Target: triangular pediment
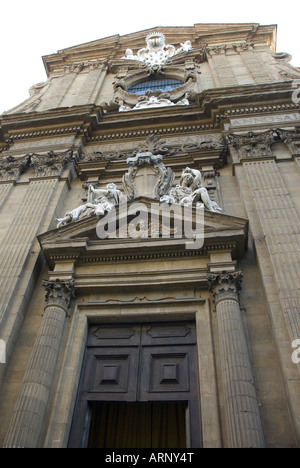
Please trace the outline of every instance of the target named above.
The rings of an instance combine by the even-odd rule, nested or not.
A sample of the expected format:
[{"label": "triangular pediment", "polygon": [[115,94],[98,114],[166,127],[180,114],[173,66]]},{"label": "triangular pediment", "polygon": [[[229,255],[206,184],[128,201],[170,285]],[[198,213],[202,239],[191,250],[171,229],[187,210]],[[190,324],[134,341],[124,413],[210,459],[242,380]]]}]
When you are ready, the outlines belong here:
[{"label": "triangular pediment", "polygon": [[[109,217],[98,218],[94,215],[88,217],[42,234],[38,237],[41,247],[49,266],[53,266],[53,259],[63,256],[72,258],[93,255],[120,255],[120,252],[125,250],[129,252],[140,251],[144,248],[159,252],[166,249],[174,251],[186,248],[187,239],[184,230],[182,235],[176,231],[175,226],[179,226],[180,211],[170,212],[170,224],[166,223],[160,218],[150,217],[151,211],[155,213],[162,205],[156,200],[140,197],[127,204],[118,206],[114,214],[116,221],[114,234],[107,239],[99,237],[99,227],[101,222],[103,226]],[[185,210],[186,222],[191,222],[190,226],[196,231],[203,228],[203,244],[198,250],[221,249],[231,250],[233,257],[238,258],[243,255],[247,243],[248,223],[246,219],[221,213],[212,212],[204,210],[203,219],[198,225],[195,221],[195,209]],[[148,213],[149,225],[149,230],[140,234],[134,230],[135,235],[132,237],[132,231],[127,230],[130,223],[134,223],[142,217],[137,209],[140,205]],[[169,235],[162,228],[162,224],[170,228]],[[151,225],[159,218],[159,224],[151,229]],[[156,231],[159,227],[160,232]]]}]

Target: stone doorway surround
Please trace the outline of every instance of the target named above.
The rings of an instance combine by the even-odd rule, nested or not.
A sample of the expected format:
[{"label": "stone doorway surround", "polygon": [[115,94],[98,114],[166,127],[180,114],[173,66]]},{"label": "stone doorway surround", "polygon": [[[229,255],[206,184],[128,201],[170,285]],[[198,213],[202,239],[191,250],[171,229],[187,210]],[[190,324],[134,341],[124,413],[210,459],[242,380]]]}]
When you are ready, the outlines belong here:
[{"label": "stone doorway surround", "polygon": [[[205,212],[205,245],[199,250],[187,250],[183,239],[134,239],[123,242],[114,239],[103,241],[93,237],[97,220],[94,216],[38,236],[49,269],[49,278],[43,283],[47,291],[45,313],[41,328],[42,335],[38,336],[27,372],[30,382],[24,382],[5,446],[19,446],[53,448],[67,447],[80,377],[88,330],[90,323],[167,322],[193,320],[196,324],[202,435],[202,446],[206,448],[223,447],[224,428],[220,426],[220,411],[224,411],[219,394],[221,385],[218,374],[222,366],[216,329],[216,313],[209,290],[212,286],[210,276],[226,271],[232,274],[236,271],[237,261],[243,254],[246,243],[248,224],[247,220],[218,213]],[[45,365],[39,357],[45,344],[41,338],[47,332],[51,340],[53,331],[52,320],[57,324],[51,364],[49,371],[52,376],[46,386],[40,381]],[[24,427],[24,421],[28,416],[26,406],[31,389],[35,388],[35,406],[32,422],[36,430],[30,431]],[[234,312],[239,322],[239,308],[234,289],[230,287],[230,297],[217,298],[221,315],[225,300],[234,306]],[[229,423],[227,431],[239,432],[236,415],[229,414],[227,420],[233,420],[233,424]],[[220,291],[213,286],[214,297]],[[22,419],[22,410],[27,417]],[[230,438],[225,429],[225,437]]]}]

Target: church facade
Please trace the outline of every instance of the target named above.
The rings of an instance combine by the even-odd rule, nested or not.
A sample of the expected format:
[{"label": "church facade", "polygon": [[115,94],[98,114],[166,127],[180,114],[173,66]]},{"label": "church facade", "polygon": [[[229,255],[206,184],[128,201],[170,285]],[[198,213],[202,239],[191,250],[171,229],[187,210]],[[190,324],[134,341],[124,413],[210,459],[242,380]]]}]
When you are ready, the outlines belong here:
[{"label": "church facade", "polygon": [[191,27],[162,27],[121,36],[117,35],[72,47],[43,57],[48,81],[32,86],[28,100],[0,116],[0,421],[0,447],[41,448],[297,448],[300,442],[300,220],[300,69],[291,65],[289,53],[276,52],[276,25],[243,24],[196,24]]}]

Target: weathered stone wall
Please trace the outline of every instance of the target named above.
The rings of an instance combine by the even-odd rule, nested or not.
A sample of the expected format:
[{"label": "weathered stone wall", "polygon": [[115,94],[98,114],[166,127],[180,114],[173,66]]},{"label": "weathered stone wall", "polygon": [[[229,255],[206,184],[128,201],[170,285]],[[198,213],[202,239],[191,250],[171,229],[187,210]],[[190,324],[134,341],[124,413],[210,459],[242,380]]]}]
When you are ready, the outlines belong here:
[{"label": "weathered stone wall", "polygon": [[[298,127],[300,121],[299,108],[290,101],[290,81],[300,73],[288,65],[288,56],[274,53],[269,36],[261,42],[241,29],[224,43],[224,35],[204,39],[196,27],[197,34],[180,38],[169,35],[168,42],[195,38],[194,47],[205,48],[207,56],[192,70],[196,95],[191,106],[141,110],[121,116],[116,101],[113,106],[115,77],[121,62],[118,56],[109,64],[109,57],[88,57],[87,49],[48,57],[49,81],[33,88],[31,98],[4,116],[2,123],[7,145],[1,154],[0,184],[0,337],[7,343],[7,364],[0,364],[0,446],[14,444],[51,447],[67,446],[85,344],[88,317],[100,321],[137,320],[142,318],[173,320],[187,316],[197,321],[200,386],[204,447],[258,446],[275,447],[298,447],[300,439],[300,382],[298,366],[291,361],[292,340],[299,337],[299,251],[300,167]],[[65,238],[65,231],[52,235],[66,244],[65,258],[60,250],[44,259],[37,236],[56,229],[56,220],[86,201],[86,188],[89,181],[101,187],[112,181],[122,190],[122,178],[127,169],[126,159],[146,143],[151,151],[158,142],[166,166],[172,167],[177,184],[186,165],[201,170],[205,187],[234,223],[238,219],[250,221],[247,248],[242,255],[219,239],[220,247],[195,256],[171,252],[169,247],[155,256],[149,248],[125,255],[124,246],[120,246],[121,255],[100,253],[92,262],[72,254],[77,241]],[[76,276],[81,294],[70,316],[64,305],[49,303],[47,311],[42,281],[50,278],[65,282]],[[50,323],[58,315],[60,326],[54,338],[59,341],[53,352],[48,369],[53,379],[43,393],[39,352],[43,345],[42,334],[52,337]],[[225,298],[216,287],[208,290],[207,273],[218,274],[224,271],[243,271],[242,291],[232,288]],[[32,423],[35,427],[31,438],[25,416],[27,389],[36,388],[38,402],[32,403]],[[255,429],[252,433],[231,402],[250,412]],[[124,38],[119,50],[130,45],[130,38]],[[243,365],[246,369],[247,389],[243,388]],[[44,423],[35,420],[35,411],[43,416]],[[140,40],[131,47],[139,49],[144,45]],[[218,229],[216,213],[215,223],[210,230]],[[236,341],[228,340],[232,330]],[[80,61],[76,54],[86,54]],[[239,367],[239,353],[244,359]],[[185,65],[185,74],[191,65]],[[252,95],[249,84],[255,88]]]}]

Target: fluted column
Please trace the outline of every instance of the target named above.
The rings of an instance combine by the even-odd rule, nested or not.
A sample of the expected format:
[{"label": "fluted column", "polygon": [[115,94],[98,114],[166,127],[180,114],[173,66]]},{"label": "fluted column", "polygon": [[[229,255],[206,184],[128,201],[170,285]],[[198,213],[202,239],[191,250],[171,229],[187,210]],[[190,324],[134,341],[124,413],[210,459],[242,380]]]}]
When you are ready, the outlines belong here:
[{"label": "fluted column", "polygon": [[74,285],[73,280],[65,282],[58,280],[54,281],[43,281],[43,285],[46,290],[46,299],[47,303],[44,314],[24,379],[18,401],[16,405],[4,446],[8,448],[38,448],[40,444],[40,439],[43,433],[48,403],[51,393],[53,383],[55,379],[57,364],[59,357],[65,323],[67,318],[70,314],[72,300],[74,296]]},{"label": "fluted column", "polygon": [[220,361],[226,421],[229,442],[231,448],[264,448],[264,439],[252,368],[242,321],[238,294],[243,274],[239,271],[229,273],[225,272],[220,274],[208,273],[209,287],[213,294],[215,302],[217,317],[220,354]]}]

